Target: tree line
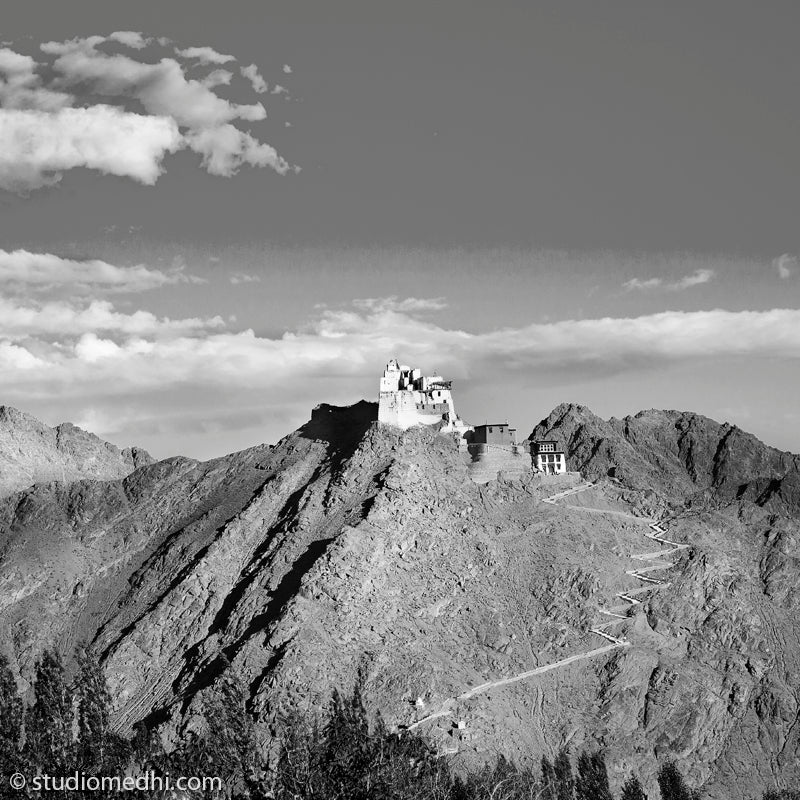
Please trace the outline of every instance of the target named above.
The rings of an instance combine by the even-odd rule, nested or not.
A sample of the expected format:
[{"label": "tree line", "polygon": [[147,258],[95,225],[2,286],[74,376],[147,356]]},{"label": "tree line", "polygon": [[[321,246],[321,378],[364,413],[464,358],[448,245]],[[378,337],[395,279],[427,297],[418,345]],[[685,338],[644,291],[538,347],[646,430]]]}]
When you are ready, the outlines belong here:
[{"label": "tree line", "polygon": [[[179,746],[166,753],[158,735],[139,724],[131,739],[115,734],[111,725],[111,701],[101,666],[86,654],[78,656],[75,675],[70,681],[58,654],[46,651],[36,663],[32,700],[26,705],[21,698],[7,660],[0,654],[0,799],[40,796],[30,785],[15,790],[9,781],[12,775],[89,776],[215,776],[222,779],[222,788],[185,790],[184,798],[224,798],[232,800],[648,800],[639,778],[631,774],[616,797],[611,791],[605,759],[600,752],[580,752],[574,760],[564,748],[551,760],[544,755],[536,768],[519,766],[501,756],[493,763],[468,772],[455,771],[424,737],[412,731],[390,731],[380,717],[370,719],[357,686],[348,696],[335,693],[325,714],[310,721],[297,716],[282,720],[278,749],[270,764],[257,743],[253,722],[246,708],[247,691],[226,669],[204,707],[205,730],[187,735]],[[658,794],[649,800],[698,800],[700,795],[690,790],[675,764],[667,761],[657,772]],[[84,790],[52,784],[55,790],[40,794],[76,798],[118,797],[114,790]],[[766,792],[762,800],[800,800],[800,792]],[[158,788],[138,791],[137,795],[156,799],[176,795]]]}]

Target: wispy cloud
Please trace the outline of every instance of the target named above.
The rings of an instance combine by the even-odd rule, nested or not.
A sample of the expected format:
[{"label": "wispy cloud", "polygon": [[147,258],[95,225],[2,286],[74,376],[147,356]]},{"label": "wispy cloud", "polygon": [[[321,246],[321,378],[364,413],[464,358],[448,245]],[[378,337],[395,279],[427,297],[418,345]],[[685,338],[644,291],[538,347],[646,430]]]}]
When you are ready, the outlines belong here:
[{"label": "wispy cloud", "polygon": [[441,310],[447,307],[447,303],[444,298],[420,298],[412,297],[399,299],[395,296],[377,298],[359,298],[352,301],[353,306],[358,309],[375,313],[396,312],[406,314]]},{"label": "wispy cloud", "polygon": [[786,253],[774,259],[772,263],[774,268],[781,279],[789,279],[798,271],[798,257]]},{"label": "wispy cloud", "polygon": [[[23,192],[58,182],[63,172],[78,166],[130,178],[145,184],[154,184],[163,171],[164,156],[186,148],[200,154],[204,168],[213,175],[232,176],[243,166],[269,167],[284,175],[291,168],[273,148],[237,125],[264,120],[267,112],[261,102],[237,104],[215,94],[214,88],[229,84],[234,74],[227,70],[212,69],[203,76],[193,77],[199,67],[214,67],[236,59],[207,47],[176,48],[175,57],[162,57],[153,64],[141,60],[143,48],[166,45],[128,30],[108,35],[47,42],[39,46],[46,59],[41,62],[7,48],[0,48],[0,188]],[[127,48],[135,53],[105,52],[108,42]]]},{"label": "wispy cloud", "polygon": [[183,49],[176,48],[174,53],[187,59],[194,59],[205,65],[210,64],[224,64],[236,60],[234,56],[230,55],[222,54],[208,46],[203,46],[199,47],[196,46]]},{"label": "wispy cloud", "polygon": [[132,313],[118,312],[108,300],[94,300],[84,303],[58,300],[39,303],[0,297],[0,342],[25,342],[32,355],[43,356],[49,350],[52,357],[68,345],[72,337],[103,333],[118,340],[127,340],[127,345],[140,353],[152,353],[160,340],[180,334],[194,333],[221,328],[225,325],[221,317],[172,319],[159,317],[148,311],[138,310]]},{"label": "wispy cloud", "polygon": [[169,284],[196,282],[201,280],[178,269],[166,272],[141,265],[123,268],[98,259],[75,260],[48,253],[35,253],[24,250],[7,251],[0,249],[0,281],[6,294],[20,290],[27,292],[57,289],[74,294],[120,292],[142,292],[159,288]]},{"label": "wispy cloud", "polygon": [[74,408],[76,417],[91,407],[110,420],[121,403],[130,408],[127,426],[134,431],[138,420],[162,418],[162,425],[183,425],[186,420],[170,422],[169,410],[190,406],[204,425],[228,426],[224,411],[235,397],[237,407],[258,407],[260,414],[302,419],[317,401],[351,402],[374,388],[374,378],[386,357],[396,353],[410,363],[435,365],[443,373],[463,380],[475,375],[487,383],[510,385],[522,375],[531,375],[555,385],[579,373],[585,382],[655,368],[666,364],[732,357],[782,358],[795,363],[800,357],[800,310],[667,312],[637,317],[566,320],[475,332],[449,327],[428,312],[444,307],[441,298],[370,298],[346,308],[323,309],[303,326],[276,337],[261,336],[250,330],[235,330],[218,318],[166,319],[145,311],[122,313],[107,302],[25,304],[6,299],[0,302],[0,357],[5,401],[27,406],[30,398],[51,398],[59,416]]},{"label": "wispy cloud", "polygon": [[237,285],[242,284],[257,283],[261,281],[260,276],[252,274],[240,272],[235,272],[229,275],[229,280],[232,284]]},{"label": "wispy cloud", "polygon": [[241,67],[240,72],[243,77],[249,80],[254,91],[259,94],[267,93],[268,88],[267,83],[260,73],[256,64],[249,64],[251,65]]},{"label": "wispy cloud", "polygon": [[653,290],[682,291],[690,288],[708,283],[715,279],[717,273],[712,269],[705,269],[697,270],[676,280],[666,280],[660,277],[656,277],[645,279],[635,277],[623,283],[623,288],[627,291],[644,291]]}]

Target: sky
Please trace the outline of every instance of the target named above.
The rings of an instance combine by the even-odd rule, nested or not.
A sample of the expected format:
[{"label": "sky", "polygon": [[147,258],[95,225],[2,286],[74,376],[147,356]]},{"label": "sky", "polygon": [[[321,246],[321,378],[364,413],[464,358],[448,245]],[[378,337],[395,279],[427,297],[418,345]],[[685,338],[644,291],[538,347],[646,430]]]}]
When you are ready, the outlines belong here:
[{"label": "sky", "polygon": [[468,422],[509,421],[524,435],[559,402],[580,402],[605,418],[657,407],[693,411],[737,425],[781,449],[800,451],[800,156],[800,52],[796,45],[800,8],[795,2],[715,0],[655,4],[621,0],[550,3],[352,0],[109,2],[105,0],[8,0],[0,36],[0,400],[53,424],[70,420],[123,447],[136,443],[161,458],[178,453],[204,459],[280,438],[302,424],[316,404],[376,399],[380,373],[389,357],[453,379],[456,409]]}]

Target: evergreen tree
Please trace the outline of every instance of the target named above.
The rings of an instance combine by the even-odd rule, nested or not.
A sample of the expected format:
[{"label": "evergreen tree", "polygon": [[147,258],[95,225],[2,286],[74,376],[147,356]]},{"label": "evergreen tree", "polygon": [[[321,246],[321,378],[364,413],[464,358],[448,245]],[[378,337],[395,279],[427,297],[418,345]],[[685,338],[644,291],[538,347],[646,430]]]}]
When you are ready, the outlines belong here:
[{"label": "evergreen tree", "polygon": [[[192,732],[182,747],[170,756],[170,772],[195,776],[208,775],[221,778],[224,786],[224,796],[229,797],[253,796],[263,772],[252,720],[246,708],[247,694],[243,685],[231,670],[227,669],[205,696],[202,708],[205,719],[205,728],[200,736]],[[204,796],[202,792],[195,792],[196,797]]]},{"label": "evergreen tree", "polygon": [[674,762],[668,760],[660,769],[658,773],[658,780],[661,796],[661,800],[695,800],[695,796],[686,785],[682,776]]},{"label": "evergreen tree", "polygon": [[542,755],[541,762],[541,794],[542,800],[556,800],[556,785],[554,767],[546,755]]},{"label": "evergreen tree", "polygon": [[631,774],[625,783],[622,788],[621,800],[647,800],[647,797],[641,784],[636,776]]},{"label": "evergreen tree", "polygon": [[77,768],[89,775],[120,775],[129,757],[130,748],[126,740],[111,731],[109,722],[111,701],[103,671],[97,662],[84,653],[78,656],[79,667],[73,686],[73,693],[76,703],[78,736],[75,749]]},{"label": "evergreen tree", "polygon": [[236,793],[241,793],[254,786],[260,775],[261,767],[252,719],[246,707],[248,695],[241,681],[228,669],[218,682],[205,711],[209,729],[207,744],[207,763],[215,768],[210,773],[223,777],[227,785]]},{"label": "evergreen tree", "polygon": [[582,752],[578,760],[578,772],[575,787],[576,800],[613,800],[609,785],[607,770],[603,756],[599,753],[590,753]]},{"label": "evergreen tree", "polygon": [[454,798],[465,800],[487,796],[479,790],[484,785],[483,772],[492,777],[495,771],[489,768],[478,775],[469,775],[455,787],[445,761],[440,759],[421,736],[411,732],[390,733],[379,717],[371,726],[357,686],[348,698],[335,693],[330,708],[322,724],[307,728],[295,718],[287,724],[277,765],[273,796],[278,800],[390,800]]},{"label": "evergreen tree", "polygon": [[9,777],[21,769],[20,745],[22,734],[23,708],[17,689],[17,685],[6,658],[0,653],[0,799],[20,794],[9,788]]},{"label": "evergreen tree", "polygon": [[64,669],[57,653],[45,650],[35,667],[35,701],[27,711],[25,730],[26,735],[25,752],[28,761],[40,774],[61,775],[74,770],[73,753],[73,710],[72,697],[65,680]]},{"label": "evergreen tree", "polygon": [[564,747],[559,750],[553,765],[555,777],[555,788],[556,800],[574,800],[574,779],[568,749]]}]

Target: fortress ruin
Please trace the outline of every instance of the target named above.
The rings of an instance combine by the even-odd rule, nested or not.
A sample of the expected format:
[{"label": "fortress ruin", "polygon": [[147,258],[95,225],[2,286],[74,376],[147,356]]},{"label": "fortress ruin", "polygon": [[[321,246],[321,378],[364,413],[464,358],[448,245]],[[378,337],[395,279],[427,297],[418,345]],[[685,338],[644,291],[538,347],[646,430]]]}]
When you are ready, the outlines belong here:
[{"label": "fortress ruin", "polygon": [[460,448],[468,452],[471,459],[470,474],[474,481],[481,483],[493,479],[499,471],[516,474],[532,471],[548,474],[566,474],[566,456],[555,441],[540,442],[516,441],[516,430],[506,422],[473,426],[464,422],[456,412],[452,395],[452,382],[439,375],[424,376],[420,369],[401,364],[395,359],[390,359],[380,380],[378,412],[378,422],[405,430],[417,425],[436,426],[439,433],[455,436]]}]

